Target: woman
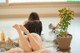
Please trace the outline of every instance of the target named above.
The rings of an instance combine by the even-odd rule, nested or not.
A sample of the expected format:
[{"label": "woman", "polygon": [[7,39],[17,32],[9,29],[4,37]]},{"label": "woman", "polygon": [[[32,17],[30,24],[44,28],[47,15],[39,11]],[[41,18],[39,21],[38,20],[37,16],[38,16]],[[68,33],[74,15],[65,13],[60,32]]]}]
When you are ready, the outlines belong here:
[{"label": "woman", "polygon": [[[36,33],[29,33],[29,31],[25,27],[21,25],[17,25],[17,24],[13,26],[16,29],[19,35],[19,45],[21,49],[23,49],[25,53],[28,53],[29,52],[29,53],[49,53],[49,51],[47,49],[42,49],[41,45],[42,46],[42,41],[41,41],[41,37],[37,34]],[[25,32],[28,35],[24,36],[24,34],[22,33],[22,31]],[[20,50],[20,49],[17,49],[17,50]],[[8,53],[9,51],[7,52]],[[15,49],[16,50],[16,49]],[[11,51],[10,51],[11,52]]]},{"label": "woman", "polygon": [[40,35],[41,35],[42,29],[42,23],[39,18],[38,14],[36,12],[32,12],[29,17],[28,22],[27,21],[24,25],[25,28],[29,30],[30,33],[36,33]]}]

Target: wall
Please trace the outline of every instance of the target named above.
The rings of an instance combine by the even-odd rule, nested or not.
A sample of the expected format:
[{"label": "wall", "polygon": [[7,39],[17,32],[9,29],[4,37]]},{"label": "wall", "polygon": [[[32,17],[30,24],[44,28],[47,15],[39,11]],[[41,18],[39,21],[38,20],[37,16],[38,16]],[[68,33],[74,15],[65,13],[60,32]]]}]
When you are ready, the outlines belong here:
[{"label": "wall", "polygon": [[37,12],[38,13],[40,17],[54,17],[58,16],[58,10],[65,7],[75,11],[75,16],[80,16],[80,3],[78,2],[48,2],[44,3],[46,2],[42,2],[40,3],[19,3],[5,4],[0,4],[0,18],[17,18],[28,17],[31,12]]}]

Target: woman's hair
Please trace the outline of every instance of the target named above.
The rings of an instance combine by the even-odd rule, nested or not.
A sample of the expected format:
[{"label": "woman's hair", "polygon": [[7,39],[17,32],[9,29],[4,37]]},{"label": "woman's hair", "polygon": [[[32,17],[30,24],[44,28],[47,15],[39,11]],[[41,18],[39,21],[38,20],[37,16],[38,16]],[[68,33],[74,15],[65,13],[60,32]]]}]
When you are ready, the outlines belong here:
[{"label": "woman's hair", "polygon": [[37,20],[33,20],[35,21],[28,21],[24,26],[25,28],[29,30],[30,33],[36,33],[40,35],[41,35],[42,29],[42,25],[41,21]]},{"label": "woman's hair", "polygon": [[28,21],[40,20],[39,19],[39,17],[37,13],[36,12],[32,12],[29,17]]}]

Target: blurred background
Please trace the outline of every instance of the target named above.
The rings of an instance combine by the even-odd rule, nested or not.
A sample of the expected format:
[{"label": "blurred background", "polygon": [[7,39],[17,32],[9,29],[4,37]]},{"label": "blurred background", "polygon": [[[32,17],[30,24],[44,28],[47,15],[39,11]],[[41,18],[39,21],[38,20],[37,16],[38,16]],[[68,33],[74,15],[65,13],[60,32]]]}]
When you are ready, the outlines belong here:
[{"label": "blurred background", "polygon": [[[0,33],[3,32],[5,33],[5,36],[6,38],[9,37],[14,40],[15,39],[19,38],[18,35],[18,34],[14,28],[12,26],[15,24],[22,24],[22,26],[25,20],[26,22],[31,12],[37,12],[39,15],[40,19],[42,22],[43,27],[43,31],[42,33],[47,35],[50,31],[49,27],[47,26],[51,23],[55,26],[60,20],[59,14],[58,10],[64,8],[68,8],[74,11],[75,12],[74,19],[75,20],[71,21],[71,25],[69,27],[68,32],[72,34],[73,36],[72,45],[70,46],[74,48],[72,50],[76,51],[78,50],[79,52],[80,46],[79,48],[80,42],[76,42],[79,40],[80,40],[80,1],[78,0],[55,0],[57,1],[51,0],[0,0]],[[76,45],[73,44],[77,43],[76,44]]]}]

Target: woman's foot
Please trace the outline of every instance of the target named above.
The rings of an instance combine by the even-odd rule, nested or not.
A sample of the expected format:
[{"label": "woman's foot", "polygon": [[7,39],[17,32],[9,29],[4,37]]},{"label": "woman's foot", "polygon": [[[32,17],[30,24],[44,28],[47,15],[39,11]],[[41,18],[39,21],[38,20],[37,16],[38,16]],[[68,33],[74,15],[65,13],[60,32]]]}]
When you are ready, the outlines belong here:
[{"label": "woman's foot", "polygon": [[31,34],[29,32],[24,26],[20,25],[19,25],[21,30],[24,31],[27,35]]},{"label": "woman's foot", "polygon": [[19,29],[18,23],[17,25],[16,23],[13,27],[13,28],[18,29]]}]

